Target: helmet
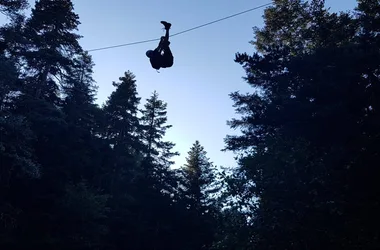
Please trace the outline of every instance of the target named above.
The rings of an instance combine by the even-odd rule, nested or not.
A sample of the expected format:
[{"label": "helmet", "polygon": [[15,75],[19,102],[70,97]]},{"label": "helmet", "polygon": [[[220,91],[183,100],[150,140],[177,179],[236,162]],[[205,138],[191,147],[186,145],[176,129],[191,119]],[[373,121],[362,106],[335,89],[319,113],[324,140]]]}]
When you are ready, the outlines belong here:
[{"label": "helmet", "polygon": [[153,52],[152,50],[148,50],[146,53],[146,56],[150,58],[152,56]]}]

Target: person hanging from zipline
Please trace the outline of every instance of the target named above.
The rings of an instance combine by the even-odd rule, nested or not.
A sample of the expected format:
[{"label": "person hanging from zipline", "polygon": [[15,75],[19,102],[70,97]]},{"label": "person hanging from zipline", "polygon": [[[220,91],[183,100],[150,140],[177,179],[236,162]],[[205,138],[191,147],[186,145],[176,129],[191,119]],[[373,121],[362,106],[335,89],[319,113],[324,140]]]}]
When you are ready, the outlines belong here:
[{"label": "person hanging from zipline", "polygon": [[168,68],[172,66],[174,61],[174,58],[169,46],[170,45],[169,38],[169,30],[171,27],[171,23],[169,23],[165,21],[161,21],[165,28],[166,32],[165,36],[162,36],[160,40],[159,44],[157,48],[153,50],[149,50],[146,52],[146,56],[150,59],[151,64],[154,69],[158,70],[161,68]]}]

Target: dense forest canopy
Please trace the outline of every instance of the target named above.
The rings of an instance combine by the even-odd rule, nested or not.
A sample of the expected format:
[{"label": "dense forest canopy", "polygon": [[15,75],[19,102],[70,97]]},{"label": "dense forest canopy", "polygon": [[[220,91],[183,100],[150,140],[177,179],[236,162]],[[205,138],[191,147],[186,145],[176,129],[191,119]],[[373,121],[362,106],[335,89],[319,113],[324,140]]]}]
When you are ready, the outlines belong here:
[{"label": "dense forest canopy", "polygon": [[[126,69],[112,83],[114,90],[102,106],[95,103],[97,87],[93,78],[94,59],[80,45],[81,36],[77,30],[80,20],[70,0],[39,0],[29,7],[26,0],[0,0],[0,12],[8,17],[9,22],[0,28],[0,249],[69,249],[88,250],[137,249],[194,250],[205,249],[222,250],[309,249],[380,249],[379,204],[380,119],[380,0],[358,0],[356,9],[350,12],[333,13],[326,9],[323,0],[276,0],[264,12],[264,28],[255,28],[251,52],[237,52],[235,60],[246,72],[245,80],[253,88],[251,93],[234,92],[230,95],[239,118],[228,120],[229,126],[242,132],[238,136],[225,135],[225,150],[238,152],[238,167],[233,169],[215,166],[199,140],[195,141],[187,154],[184,166],[174,170],[172,157],[180,154],[174,150],[175,142],[165,140],[165,134],[172,126],[167,121],[167,104],[154,89],[150,96],[142,98],[137,93],[138,77]],[[23,11],[29,8],[32,13],[27,17]]]}]

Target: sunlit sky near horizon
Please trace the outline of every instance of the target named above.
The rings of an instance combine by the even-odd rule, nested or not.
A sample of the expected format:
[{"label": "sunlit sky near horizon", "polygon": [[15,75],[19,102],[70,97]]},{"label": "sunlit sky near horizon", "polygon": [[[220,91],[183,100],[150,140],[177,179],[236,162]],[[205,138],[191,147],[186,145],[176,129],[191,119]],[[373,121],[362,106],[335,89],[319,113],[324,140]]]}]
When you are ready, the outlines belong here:
[{"label": "sunlit sky near horizon", "polygon": [[[157,43],[153,42],[99,51],[90,52],[95,63],[94,76],[98,86],[98,103],[102,104],[114,89],[111,81],[116,81],[128,70],[136,75],[138,93],[144,103],[155,89],[159,94],[159,98],[168,103],[168,124],[174,125],[167,133],[166,139],[176,143],[175,149],[182,154],[174,159],[177,167],[183,165],[188,152],[195,140],[199,140],[206,150],[211,161],[218,166],[237,166],[232,152],[221,152],[226,135],[236,133],[227,126],[226,121],[236,116],[229,94],[234,91],[251,92],[251,88],[242,78],[245,74],[241,66],[234,62],[235,52],[253,52],[253,47],[248,42],[253,39],[253,26],[263,27],[263,8],[177,36],[171,38],[171,48],[174,55],[174,64],[172,68],[161,69],[159,74],[151,67],[145,52],[156,47]],[[117,0],[100,1],[90,0],[73,0],[75,11],[80,18],[79,34],[83,36],[80,42],[84,49],[88,50],[115,45],[158,38],[164,34],[160,21],[165,20],[172,23],[171,33],[175,33],[270,2],[269,0],[210,0],[206,1],[198,0],[187,1],[171,0],[135,0],[131,1]],[[327,0],[326,4],[333,12],[351,10],[356,6],[356,0]],[[0,25],[7,20],[0,15]],[[28,1],[32,7],[35,1]]]}]

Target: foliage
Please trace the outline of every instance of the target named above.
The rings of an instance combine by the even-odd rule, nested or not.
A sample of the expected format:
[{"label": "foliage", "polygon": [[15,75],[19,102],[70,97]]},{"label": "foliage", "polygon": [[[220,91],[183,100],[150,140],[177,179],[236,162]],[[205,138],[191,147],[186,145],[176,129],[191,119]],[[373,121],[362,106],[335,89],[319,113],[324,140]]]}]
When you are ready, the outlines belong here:
[{"label": "foliage", "polygon": [[97,86],[93,77],[94,62],[90,54],[82,49],[77,31],[80,23],[72,2],[68,0],[57,1],[43,0],[36,1],[29,17],[22,12],[28,8],[25,0],[0,0],[0,12],[7,16],[9,22],[0,28],[0,249],[112,250],[127,249],[183,250],[314,249],[380,249],[378,225],[380,208],[378,200],[379,188],[379,123],[380,3],[376,0],[359,0],[357,8],[351,13],[331,13],[324,6],[324,0],[275,0],[273,6],[265,9],[265,27],[254,29],[254,53],[237,53],[235,61],[246,71],[245,79],[253,88],[252,94],[235,92],[230,95],[240,116],[228,122],[232,129],[240,129],[241,135],[226,136],[226,150],[237,151],[239,167],[230,171],[215,166],[198,140],[190,148],[184,166],[176,166],[172,157],[180,154],[175,150],[176,143],[166,139],[167,132],[172,128],[167,119],[167,104],[156,91],[142,103],[137,91],[139,82],[131,71],[125,71],[118,81],[112,83],[115,89],[101,108],[95,103]]},{"label": "foliage", "polygon": [[324,7],[324,1],[318,0],[307,2],[278,0],[273,7],[268,8],[265,13],[265,28],[255,30],[255,41],[251,43],[257,48],[254,54],[238,53],[235,60],[246,69],[246,81],[257,90],[249,94],[232,93],[231,97],[242,118],[230,120],[231,128],[241,128],[242,135],[226,137],[227,149],[243,153],[240,161],[240,171],[255,185],[247,189],[258,201],[258,208],[252,210],[254,243],[255,249],[347,249],[354,248],[371,249],[379,246],[378,231],[369,218],[378,218],[376,210],[379,205],[375,197],[379,187],[375,180],[379,175],[376,165],[378,157],[374,150],[379,141],[373,126],[379,119],[375,100],[380,93],[376,86],[379,80],[378,69],[380,61],[377,35],[377,17],[371,10],[379,7],[378,1],[360,1],[357,17],[348,13],[329,13]]}]

